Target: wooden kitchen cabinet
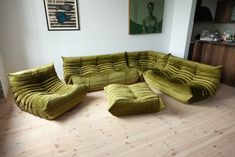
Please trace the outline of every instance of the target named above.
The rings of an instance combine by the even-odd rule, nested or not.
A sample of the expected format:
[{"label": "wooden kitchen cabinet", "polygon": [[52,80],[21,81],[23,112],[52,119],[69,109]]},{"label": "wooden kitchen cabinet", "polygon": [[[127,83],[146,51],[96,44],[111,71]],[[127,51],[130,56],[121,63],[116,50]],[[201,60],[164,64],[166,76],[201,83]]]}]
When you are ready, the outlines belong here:
[{"label": "wooden kitchen cabinet", "polygon": [[235,23],[235,19],[231,17],[234,15],[235,9],[234,11],[235,4],[235,0],[218,0],[217,5],[214,21],[214,22],[219,23]]},{"label": "wooden kitchen cabinet", "polygon": [[200,41],[195,41],[193,50],[192,55],[192,60],[198,62],[215,66],[222,65],[223,65],[223,69],[221,78],[221,82],[231,86],[235,87],[235,44],[219,43],[215,43]]},{"label": "wooden kitchen cabinet", "polygon": [[222,81],[227,84],[235,87],[235,47],[226,47],[225,52],[224,50],[223,65],[224,65],[223,70],[223,74]]}]

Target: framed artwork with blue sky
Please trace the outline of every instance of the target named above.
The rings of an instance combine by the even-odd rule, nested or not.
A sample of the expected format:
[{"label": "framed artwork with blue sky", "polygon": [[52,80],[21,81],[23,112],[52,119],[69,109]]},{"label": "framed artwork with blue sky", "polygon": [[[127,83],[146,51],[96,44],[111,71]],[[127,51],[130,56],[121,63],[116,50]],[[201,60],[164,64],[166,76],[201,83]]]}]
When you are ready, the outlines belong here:
[{"label": "framed artwork with blue sky", "polygon": [[49,31],[64,30],[80,30],[79,16],[78,13],[78,4],[77,0],[44,0],[45,11],[46,15],[48,29]]}]

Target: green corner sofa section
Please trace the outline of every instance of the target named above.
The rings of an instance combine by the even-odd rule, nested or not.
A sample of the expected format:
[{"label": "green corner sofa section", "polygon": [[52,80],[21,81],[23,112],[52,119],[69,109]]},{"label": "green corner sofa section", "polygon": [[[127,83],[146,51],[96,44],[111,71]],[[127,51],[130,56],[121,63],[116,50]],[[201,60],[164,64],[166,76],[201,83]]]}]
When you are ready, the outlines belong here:
[{"label": "green corner sofa section", "polygon": [[220,81],[220,77],[222,69],[222,66],[211,66],[195,62],[190,61],[176,57],[170,54],[165,54],[157,52],[149,51],[145,52],[139,51],[141,52],[131,52],[127,53],[128,63],[129,67],[136,67],[142,71],[143,71],[143,75],[144,79],[149,85],[154,87],[180,101],[186,103],[191,103],[199,101],[209,97],[212,97],[215,93],[218,85]]},{"label": "green corner sofa section", "polygon": [[47,65],[36,68],[18,72],[8,74],[11,91],[15,99],[17,106],[22,110],[43,118],[48,119],[54,119],[61,115],[65,112],[79,103],[80,103],[87,92],[87,86],[83,85],[68,85],[61,81],[58,77],[55,71],[53,63]]},{"label": "green corner sofa section", "polygon": [[88,91],[100,90],[109,84],[131,84],[143,80],[151,86],[156,88],[168,95],[184,103],[193,103],[205,99],[214,95],[218,86],[222,69],[222,66],[211,66],[179,58],[172,55],[153,51],[138,51],[134,52],[126,52],[103,55],[79,57],[62,57],[65,81],[69,84],[84,84],[88,86]]}]

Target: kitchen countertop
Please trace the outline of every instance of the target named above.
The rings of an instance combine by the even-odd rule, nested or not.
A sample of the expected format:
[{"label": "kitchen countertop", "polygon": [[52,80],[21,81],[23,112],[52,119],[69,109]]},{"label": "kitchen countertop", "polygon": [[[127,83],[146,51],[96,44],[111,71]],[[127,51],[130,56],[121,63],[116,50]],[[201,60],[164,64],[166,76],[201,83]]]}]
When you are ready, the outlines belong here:
[{"label": "kitchen countertop", "polygon": [[232,43],[224,41],[217,42],[213,41],[197,40],[193,40],[195,41],[191,41],[191,43],[199,42],[203,42],[212,44],[221,45],[230,46],[234,46],[235,48],[235,43],[234,42]]}]

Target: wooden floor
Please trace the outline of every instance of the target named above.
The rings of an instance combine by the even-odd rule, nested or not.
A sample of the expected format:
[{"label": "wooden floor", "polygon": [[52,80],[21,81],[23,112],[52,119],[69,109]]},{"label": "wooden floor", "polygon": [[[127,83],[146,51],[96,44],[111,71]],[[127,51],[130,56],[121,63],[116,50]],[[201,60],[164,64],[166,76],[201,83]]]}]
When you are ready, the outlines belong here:
[{"label": "wooden floor", "polygon": [[84,157],[89,157],[98,156],[103,157],[108,156],[112,157],[117,156],[123,156],[136,157],[140,156],[147,157],[169,157],[173,156],[188,157],[235,157],[235,88],[224,85],[220,85],[216,95],[212,98],[192,105],[185,105],[167,96],[160,94],[167,105],[166,109],[158,113],[141,115],[129,116],[118,118],[111,115],[106,108],[107,103],[103,91],[89,93],[82,103],[56,120],[50,121],[39,118],[25,112],[20,111],[16,105],[11,101],[5,102],[0,102],[0,157],[32,157],[36,156],[41,157],[58,157],[62,156],[69,157],[73,157],[77,156]]}]

